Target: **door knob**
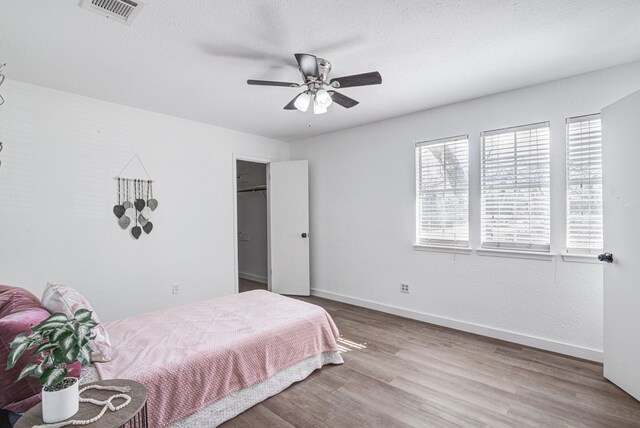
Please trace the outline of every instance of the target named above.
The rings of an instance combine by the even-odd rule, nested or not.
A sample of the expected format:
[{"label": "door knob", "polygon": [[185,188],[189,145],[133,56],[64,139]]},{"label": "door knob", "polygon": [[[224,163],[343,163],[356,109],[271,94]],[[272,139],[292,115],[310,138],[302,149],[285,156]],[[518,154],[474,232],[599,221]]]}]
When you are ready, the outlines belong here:
[{"label": "door knob", "polygon": [[307,238],[307,233],[302,233],[301,236],[303,238]]},{"label": "door knob", "polygon": [[612,253],[603,253],[598,255],[598,260],[602,262],[611,263],[614,261]]}]

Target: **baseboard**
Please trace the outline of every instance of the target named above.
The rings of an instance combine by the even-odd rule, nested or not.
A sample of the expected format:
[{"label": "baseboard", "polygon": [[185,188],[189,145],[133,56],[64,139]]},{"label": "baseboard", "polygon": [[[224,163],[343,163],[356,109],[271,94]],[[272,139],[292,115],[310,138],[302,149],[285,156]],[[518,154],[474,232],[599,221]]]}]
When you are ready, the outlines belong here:
[{"label": "baseboard", "polygon": [[265,284],[268,284],[268,280],[267,277],[265,277],[248,273],[239,272],[238,276],[240,278]]},{"label": "baseboard", "polygon": [[311,295],[363,307],[399,316],[459,330],[523,345],[597,362],[602,362],[603,358],[602,351],[537,337],[476,324],[394,306],[323,290],[312,288]]}]

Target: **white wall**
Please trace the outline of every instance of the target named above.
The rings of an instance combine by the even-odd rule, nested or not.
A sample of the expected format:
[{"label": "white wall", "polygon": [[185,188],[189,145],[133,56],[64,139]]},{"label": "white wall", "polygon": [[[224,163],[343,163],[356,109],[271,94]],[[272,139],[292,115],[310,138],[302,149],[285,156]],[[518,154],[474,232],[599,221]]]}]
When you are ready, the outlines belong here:
[{"label": "white wall", "polygon": [[[464,134],[470,136],[470,237],[472,247],[479,247],[479,214],[480,204],[479,137],[481,131],[544,121],[551,121],[552,181],[552,251],[558,253],[564,249],[565,118],[597,112],[606,105],[640,88],[640,61],[610,69],[460,103],[296,142],[291,145],[292,159],[309,159],[310,170],[312,286],[315,294],[372,307],[441,324],[593,359],[599,359],[602,347],[602,269],[601,265],[564,262],[560,257],[547,261],[415,251],[412,247],[415,229],[414,146],[416,142]],[[411,294],[400,294],[400,281],[410,283]]]},{"label": "white wall", "polygon": [[[6,81],[2,88],[6,102],[0,109],[0,140],[5,143],[0,170],[0,283],[24,287],[39,295],[48,281],[67,284],[84,293],[103,319],[110,320],[131,314],[234,293],[233,171],[233,153],[287,160],[288,144],[256,136],[140,110],[14,81]],[[154,192],[160,206],[152,215],[154,230],[137,241],[119,227],[111,210],[116,200],[116,182],[112,179],[134,153],[138,153],[155,182]],[[172,295],[170,289],[173,282],[180,283],[180,294]]]},{"label": "white wall", "polygon": [[[238,267],[240,277],[260,282],[267,283],[268,273],[267,192],[264,190],[252,192],[239,192],[237,202],[238,224]],[[247,187],[266,185],[266,164],[242,161],[238,161],[237,173],[239,189]]]}]

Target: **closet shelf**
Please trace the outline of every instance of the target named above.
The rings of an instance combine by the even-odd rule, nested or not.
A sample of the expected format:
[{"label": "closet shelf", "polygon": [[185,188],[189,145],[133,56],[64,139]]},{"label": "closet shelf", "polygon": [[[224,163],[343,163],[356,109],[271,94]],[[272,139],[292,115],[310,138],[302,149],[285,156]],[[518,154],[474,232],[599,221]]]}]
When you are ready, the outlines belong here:
[{"label": "closet shelf", "polygon": [[249,186],[251,187],[238,188],[237,192],[239,193],[246,192],[252,192],[265,190],[267,189],[266,185],[261,185],[259,186]]}]

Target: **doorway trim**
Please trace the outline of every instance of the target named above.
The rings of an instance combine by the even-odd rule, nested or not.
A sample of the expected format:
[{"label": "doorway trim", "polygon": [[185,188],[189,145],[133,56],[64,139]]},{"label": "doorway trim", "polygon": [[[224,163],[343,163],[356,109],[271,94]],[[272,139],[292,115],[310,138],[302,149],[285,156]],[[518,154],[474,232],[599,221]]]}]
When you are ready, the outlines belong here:
[{"label": "doorway trim", "polygon": [[237,178],[237,161],[245,161],[264,164],[266,165],[267,183],[266,197],[267,221],[267,286],[269,291],[271,291],[271,253],[270,230],[270,187],[268,178],[269,176],[269,163],[276,161],[271,158],[253,155],[242,154],[238,153],[232,153],[232,173],[233,217],[233,248],[234,254],[233,258],[234,262],[234,293],[239,294],[239,268],[238,245],[238,233]]}]

